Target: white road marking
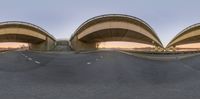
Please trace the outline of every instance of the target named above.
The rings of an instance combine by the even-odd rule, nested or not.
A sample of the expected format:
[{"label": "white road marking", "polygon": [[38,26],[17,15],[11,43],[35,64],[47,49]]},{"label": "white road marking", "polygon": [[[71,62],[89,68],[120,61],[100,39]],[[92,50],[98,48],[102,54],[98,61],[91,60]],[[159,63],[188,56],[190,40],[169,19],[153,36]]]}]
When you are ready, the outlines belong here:
[{"label": "white road marking", "polygon": [[31,61],[32,59],[33,58],[29,58],[27,59]]},{"label": "white road marking", "polygon": [[86,63],[89,65],[92,63],[88,62]]},{"label": "white road marking", "polygon": [[40,62],[39,61],[35,61],[36,64],[40,64]]},{"label": "white road marking", "polygon": [[37,64],[41,64],[41,62],[35,60],[35,61],[30,57],[29,57],[22,53],[21,55],[28,59],[30,61],[32,61],[36,63]]},{"label": "white road marking", "polygon": [[21,55],[27,58],[27,56],[26,55],[22,53]]}]

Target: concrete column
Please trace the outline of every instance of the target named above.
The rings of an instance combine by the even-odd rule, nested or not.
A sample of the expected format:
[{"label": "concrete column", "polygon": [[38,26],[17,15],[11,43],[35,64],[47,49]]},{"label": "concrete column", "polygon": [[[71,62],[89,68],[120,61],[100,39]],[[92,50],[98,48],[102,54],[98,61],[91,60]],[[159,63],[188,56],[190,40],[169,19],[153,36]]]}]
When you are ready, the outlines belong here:
[{"label": "concrete column", "polygon": [[31,44],[31,50],[40,51],[49,51],[55,47],[55,40],[54,42],[51,38],[47,37],[46,39],[47,40],[38,44]]},{"label": "concrete column", "polygon": [[85,51],[90,50],[96,50],[96,42],[92,43],[86,43],[79,40],[77,36],[75,36],[71,42],[71,46],[73,50],[78,51],[84,51],[87,50]]},{"label": "concrete column", "polygon": [[172,51],[175,52],[176,52],[176,46],[172,46]]}]

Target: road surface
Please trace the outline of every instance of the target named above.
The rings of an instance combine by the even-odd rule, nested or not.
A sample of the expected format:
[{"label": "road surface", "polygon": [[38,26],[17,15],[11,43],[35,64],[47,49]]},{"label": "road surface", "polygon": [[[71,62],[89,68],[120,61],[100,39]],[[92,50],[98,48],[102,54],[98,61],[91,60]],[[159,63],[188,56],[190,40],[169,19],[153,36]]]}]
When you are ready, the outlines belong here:
[{"label": "road surface", "polygon": [[9,52],[5,53],[0,53],[0,98],[3,99],[199,99],[200,97],[200,55],[182,59],[176,58],[172,60],[154,60],[142,58],[118,52],[100,52],[76,54],[72,53],[50,53],[28,52]]}]

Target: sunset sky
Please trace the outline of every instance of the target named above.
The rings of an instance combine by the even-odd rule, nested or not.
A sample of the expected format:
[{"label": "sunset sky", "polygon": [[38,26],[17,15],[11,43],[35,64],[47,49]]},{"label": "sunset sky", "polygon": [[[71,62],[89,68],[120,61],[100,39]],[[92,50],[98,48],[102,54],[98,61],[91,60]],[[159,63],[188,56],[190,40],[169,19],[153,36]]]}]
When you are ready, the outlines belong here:
[{"label": "sunset sky", "polygon": [[0,43],[0,48],[18,48],[22,46],[22,45],[27,46],[29,45],[26,43],[17,43],[19,42],[15,43],[17,42],[13,42],[11,43]]},{"label": "sunset sky", "polygon": [[200,0],[1,0],[0,7],[0,22],[9,21],[23,21],[32,23],[39,26],[43,28],[58,39],[69,39],[74,32],[82,23],[88,19],[92,18],[92,17],[104,14],[125,14],[134,16],[142,19],[151,25],[157,33],[162,42],[166,45],[172,38],[185,28],[193,24],[200,22],[200,13],[198,13],[200,8],[199,3],[200,5]]},{"label": "sunset sky", "polygon": [[179,48],[200,48],[200,43],[194,43],[190,44],[186,44],[177,46]]},{"label": "sunset sky", "polygon": [[149,47],[153,47],[150,45],[138,43],[126,42],[103,42],[105,43],[100,43],[99,48],[140,48]]}]

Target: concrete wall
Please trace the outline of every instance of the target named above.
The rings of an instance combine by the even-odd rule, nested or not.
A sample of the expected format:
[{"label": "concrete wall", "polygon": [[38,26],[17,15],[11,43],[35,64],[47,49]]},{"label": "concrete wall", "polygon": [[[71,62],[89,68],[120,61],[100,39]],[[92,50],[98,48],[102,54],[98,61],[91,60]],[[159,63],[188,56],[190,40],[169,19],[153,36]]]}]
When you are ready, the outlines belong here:
[{"label": "concrete wall", "polygon": [[72,51],[71,46],[70,48],[69,41],[67,40],[57,40],[56,43],[56,47],[52,50],[57,51],[62,51],[63,52],[68,51]]},{"label": "concrete wall", "polygon": [[[107,39],[106,36],[107,35],[112,37],[111,38],[107,38],[111,41],[128,41],[123,38],[127,38],[129,42],[130,41],[133,42],[138,41],[143,42],[147,44],[152,44],[153,41],[155,43],[153,44],[161,47],[163,46],[158,38],[154,35],[154,31],[152,30],[150,31],[144,27],[143,23],[137,24],[134,19],[129,20],[128,18],[124,20],[118,20],[114,18],[113,20],[105,20],[99,21],[96,19],[98,21],[92,20],[95,23],[89,23],[85,24],[85,27],[83,26],[77,30],[75,34],[72,36],[71,41],[71,47],[75,50],[80,50],[78,51],[85,50],[96,50],[96,42],[102,41],[106,41],[103,39]],[[100,37],[101,40],[94,41],[94,43],[87,43],[89,42],[93,42],[90,40],[97,38],[95,37]],[[105,35],[101,35],[101,32],[98,31],[102,31],[103,30],[108,30],[109,33],[105,33],[105,31],[102,32],[102,33],[106,34]],[[118,30],[117,29],[125,30],[123,32]],[[118,31],[112,31],[116,29]],[[136,33],[139,34],[141,35],[136,35]],[[128,32],[131,31],[133,32]],[[118,38],[120,39],[115,39]],[[90,35],[92,36],[89,36]]]},{"label": "concrete wall", "polygon": [[[124,38],[130,39],[131,41],[135,40],[136,41],[138,39],[133,39],[139,37],[138,35],[134,35],[134,33],[132,32],[127,32],[127,30],[133,31],[144,36],[143,39],[141,36],[140,39],[141,39],[140,42],[143,41],[145,42],[143,43],[148,43],[149,41],[150,45],[152,42],[145,39],[145,37],[150,39],[158,45],[162,45],[156,37],[151,33],[142,27],[138,25],[136,25],[132,23],[120,21],[107,21],[109,22],[104,22],[96,24],[87,28],[81,32],[76,35],[75,36],[72,40],[71,43],[73,49],[76,50],[80,50],[78,51],[85,50],[96,50],[96,42],[92,43],[84,43],[84,42],[80,40],[88,35],[91,35],[93,32],[93,35],[101,35],[101,33],[95,34],[94,33],[101,30],[112,29],[124,29],[125,31],[123,37],[121,37],[116,37],[120,34],[116,32],[112,33],[111,31],[107,31],[113,34],[111,34],[113,37],[111,38],[107,38],[115,41],[122,40],[122,38],[123,38],[123,41],[127,41]],[[87,39],[96,39],[93,37],[91,37]],[[111,35],[109,33],[105,34],[107,35]],[[115,39],[118,38],[120,39]],[[132,34],[132,38],[131,36]]]},{"label": "concrete wall", "polygon": [[48,51],[52,50],[55,46],[55,44],[56,46],[55,41],[48,37],[45,38],[47,39],[43,42],[38,44],[31,44],[31,46],[30,50],[39,51]]},{"label": "concrete wall", "polygon": [[[197,30],[194,30],[189,32],[183,33],[185,34],[181,36],[171,41],[174,41],[170,43],[169,42],[168,47],[170,47],[176,45],[186,44],[189,43],[194,43],[194,41],[193,41],[189,38],[196,37],[200,36],[200,29]],[[187,43],[186,42],[186,40],[188,40]],[[190,39],[190,40],[189,41],[189,39]],[[198,41],[197,40],[197,42],[198,42]]]},{"label": "concrete wall", "polygon": [[11,27],[7,27],[9,28],[4,28],[0,29],[0,35],[25,35],[38,38],[44,40],[45,40],[46,36],[45,35],[35,31],[29,29],[23,28]]},{"label": "concrete wall", "polygon": [[52,37],[45,31],[38,29],[40,28],[36,28],[33,26],[25,25],[21,24],[20,26],[17,24],[13,24],[11,25],[1,25],[4,26],[0,28],[0,42],[20,42],[31,43],[31,48],[30,48],[31,50],[44,51],[48,51],[54,48],[55,46],[56,41],[55,41],[53,37]]},{"label": "concrete wall", "polygon": [[89,27],[80,33],[78,35],[78,39],[80,39],[88,35],[97,31],[108,29],[124,29],[134,31],[138,33],[142,34],[148,37],[149,38],[150,38],[155,42],[161,45],[158,39],[151,33],[142,27],[138,25],[132,23],[120,21],[109,21],[105,22],[99,23]]},{"label": "concrete wall", "polygon": [[91,50],[96,50],[96,43],[85,43],[79,40],[77,36],[76,36],[72,39],[71,44],[71,48],[72,46],[73,50],[78,51]]}]

